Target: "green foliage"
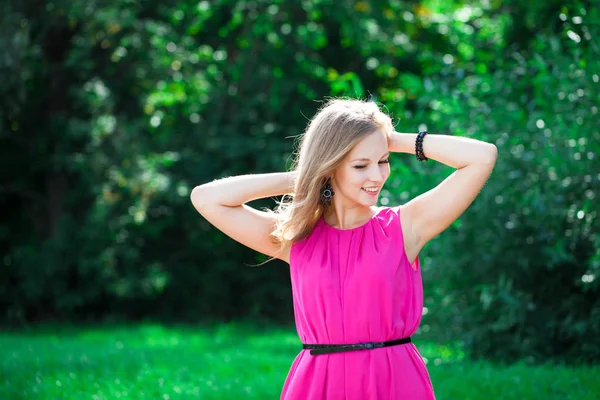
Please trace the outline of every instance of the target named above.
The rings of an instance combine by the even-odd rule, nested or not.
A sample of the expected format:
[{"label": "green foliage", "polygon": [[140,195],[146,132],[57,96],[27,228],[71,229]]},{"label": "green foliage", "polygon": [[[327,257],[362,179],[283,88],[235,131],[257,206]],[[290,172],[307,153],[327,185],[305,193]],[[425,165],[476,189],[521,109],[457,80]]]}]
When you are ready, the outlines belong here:
[{"label": "green foliage", "polygon": [[[4,399],[79,399],[83,398],[180,399],[198,398],[207,399],[269,399],[278,398],[292,362],[301,349],[301,343],[293,329],[237,324],[225,324],[205,327],[183,326],[168,327],[157,324],[141,324],[137,326],[46,328],[12,334],[0,333],[0,348],[7,349],[0,361],[0,397]],[[509,400],[542,398],[551,400],[560,399],[593,400],[600,389],[598,379],[599,367],[529,366],[521,363],[511,366],[469,361],[458,346],[441,345],[418,340],[416,344],[426,361],[437,397],[441,399],[457,398],[475,400],[493,398]]]},{"label": "green foliage", "polygon": [[[600,13],[581,2],[556,11],[556,25],[504,48],[481,71],[474,61],[459,57],[447,67],[445,84],[435,83],[419,97],[423,112],[437,128],[464,136],[472,135],[495,142],[499,149],[499,162],[489,182],[473,205],[427,254],[443,253],[448,255],[442,263],[436,259],[429,263],[438,300],[450,305],[451,310],[433,307],[429,318],[441,317],[433,325],[454,327],[441,335],[466,339],[477,356],[514,360],[524,357],[530,362],[555,357],[591,362],[600,359],[600,306],[599,295],[600,242],[596,233],[600,229],[595,198],[599,188],[596,157],[600,152],[598,125],[599,71],[598,50],[588,38],[599,36]],[[482,27],[501,23],[481,14],[471,22]]]},{"label": "green foliage", "polygon": [[[497,167],[482,193],[460,219],[421,252],[428,312],[423,318],[423,333],[437,339],[466,340],[472,356],[541,361],[552,357],[593,362],[600,356],[599,247],[597,211],[594,206],[600,178],[597,174],[599,71],[597,39],[600,13],[586,2],[528,1],[493,2],[389,1],[259,1],[241,0],[158,2],[107,1],[99,3],[56,1],[45,4],[12,0],[0,15],[2,47],[0,93],[0,251],[0,309],[8,323],[25,323],[41,319],[134,319],[153,316],[168,320],[290,319],[293,312],[288,268],[278,260],[263,268],[247,268],[263,258],[223,235],[195,213],[188,199],[193,186],[224,176],[285,170],[289,164],[294,142],[325,96],[374,97],[392,114],[401,133],[428,127],[431,132],[471,137],[495,143],[500,151]],[[393,155],[393,173],[381,198],[382,205],[401,203],[435,186],[452,171],[440,164],[415,162],[414,156]],[[274,205],[268,198],[252,204],[257,207]]]}]

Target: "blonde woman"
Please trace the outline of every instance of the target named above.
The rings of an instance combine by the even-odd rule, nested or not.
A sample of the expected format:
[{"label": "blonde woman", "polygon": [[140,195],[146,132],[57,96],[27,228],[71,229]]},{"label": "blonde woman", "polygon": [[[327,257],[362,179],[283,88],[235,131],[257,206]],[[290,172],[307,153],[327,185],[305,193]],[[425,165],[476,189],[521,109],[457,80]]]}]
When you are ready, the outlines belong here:
[{"label": "blonde woman", "polygon": [[[445,135],[396,133],[390,119],[375,103],[358,100],[335,99],[327,101],[312,119],[302,137],[292,171],[231,177],[211,182],[194,188],[190,198],[197,211],[213,225],[236,241],[266,255],[289,263],[296,327],[303,346],[293,362],[282,388],[281,400],[335,399],[435,399],[434,390],[425,364],[411,338],[421,322],[423,298],[419,253],[426,243],[451,225],[475,199],[493,170],[497,156],[495,145],[471,139]],[[401,205],[386,207],[376,207],[379,194],[390,174],[389,152],[413,153],[421,161],[432,159],[458,169],[436,187]],[[260,211],[245,204],[251,200],[286,194],[275,210]]]}]

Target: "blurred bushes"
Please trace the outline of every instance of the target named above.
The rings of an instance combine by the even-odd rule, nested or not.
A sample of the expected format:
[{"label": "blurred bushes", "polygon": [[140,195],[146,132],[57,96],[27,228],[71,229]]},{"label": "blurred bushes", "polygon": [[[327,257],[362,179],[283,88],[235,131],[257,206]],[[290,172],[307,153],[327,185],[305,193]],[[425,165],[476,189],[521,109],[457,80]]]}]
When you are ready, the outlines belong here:
[{"label": "blurred bushes", "polygon": [[[466,339],[475,355],[506,359],[528,357],[532,362],[558,356],[570,360],[597,360],[600,353],[598,289],[599,248],[597,211],[594,207],[599,178],[596,159],[598,152],[598,10],[585,2],[512,1],[501,4],[458,2],[390,2],[196,1],[134,3],[114,0],[100,4],[58,1],[44,4],[10,1],[2,17],[1,45],[7,50],[1,60],[0,150],[1,261],[0,306],[8,323],[50,319],[155,318],[185,320],[246,318],[293,321],[289,275],[283,262],[260,268],[247,268],[265,259],[226,237],[197,215],[188,201],[192,187],[222,176],[285,170],[294,149],[293,143],[326,95],[374,96],[393,115],[401,132],[414,132],[425,125],[434,133],[467,136],[496,143],[500,151],[497,167],[477,200],[449,230],[432,241],[422,252],[428,310],[422,325],[434,328],[425,334],[441,339]],[[384,205],[404,202],[441,182],[452,170],[436,163],[419,164],[409,155],[394,155],[393,173],[381,200]],[[257,207],[274,205],[270,199],[253,203]]]},{"label": "blurred bushes", "polygon": [[[432,84],[419,93],[420,117],[449,133],[480,138],[493,142],[499,147],[499,160],[490,181],[469,210],[424,253],[431,258],[426,275],[430,279],[430,311],[424,319],[442,337],[464,338],[476,355],[511,360],[519,358],[534,361],[555,357],[591,362],[600,359],[600,309],[598,278],[600,263],[600,247],[597,199],[600,177],[597,158],[600,148],[598,125],[599,71],[597,40],[600,20],[599,9],[576,3],[559,9],[550,21],[536,21],[535,35],[516,38],[479,59],[477,49],[486,43],[488,26],[502,30],[503,15],[472,17],[469,23],[479,28],[457,36],[462,45],[471,34],[474,51],[460,51],[451,55],[455,59],[433,77],[426,77]],[[514,18],[506,27],[506,31],[523,31]],[[405,183],[423,191],[417,176]],[[548,10],[537,10],[544,16]]]}]

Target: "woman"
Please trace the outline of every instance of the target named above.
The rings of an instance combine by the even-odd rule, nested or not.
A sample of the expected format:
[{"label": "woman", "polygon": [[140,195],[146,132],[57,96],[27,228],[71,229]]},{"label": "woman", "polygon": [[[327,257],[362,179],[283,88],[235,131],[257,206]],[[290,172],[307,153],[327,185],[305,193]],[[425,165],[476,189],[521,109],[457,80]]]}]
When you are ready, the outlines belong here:
[{"label": "woman", "polygon": [[[296,327],[304,347],[293,362],[283,386],[281,399],[361,399],[435,399],[434,391],[424,362],[410,338],[418,328],[422,316],[423,300],[419,253],[425,244],[452,224],[471,204],[492,172],[497,156],[495,145],[471,139],[444,135],[408,134],[395,132],[390,119],[373,102],[334,99],[327,102],[312,119],[302,137],[292,172],[236,176],[215,181],[194,188],[190,198],[194,207],[211,223],[233,239],[259,252],[289,262]],[[402,205],[376,208],[378,196],[390,173],[389,152],[413,153],[421,162],[430,158],[457,169],[438,186]],[[252,200],[286,194],[276,210],[260,211],[244,204]]]}]

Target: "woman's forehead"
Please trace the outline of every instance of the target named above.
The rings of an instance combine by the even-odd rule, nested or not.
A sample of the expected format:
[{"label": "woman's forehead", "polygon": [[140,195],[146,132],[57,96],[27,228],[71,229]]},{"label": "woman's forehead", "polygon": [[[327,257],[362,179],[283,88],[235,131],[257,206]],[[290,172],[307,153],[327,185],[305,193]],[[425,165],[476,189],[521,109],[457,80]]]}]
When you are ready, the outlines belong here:
[{"label": "woman's forehead", "polygon": [[380,131],[377,131],[372,134],[367,136],[354,146],[354,147],[349,153],[347,158],[351,160],[359,158],[377,159],[385,155],[388,151],[387,138],[384,133]]}]

